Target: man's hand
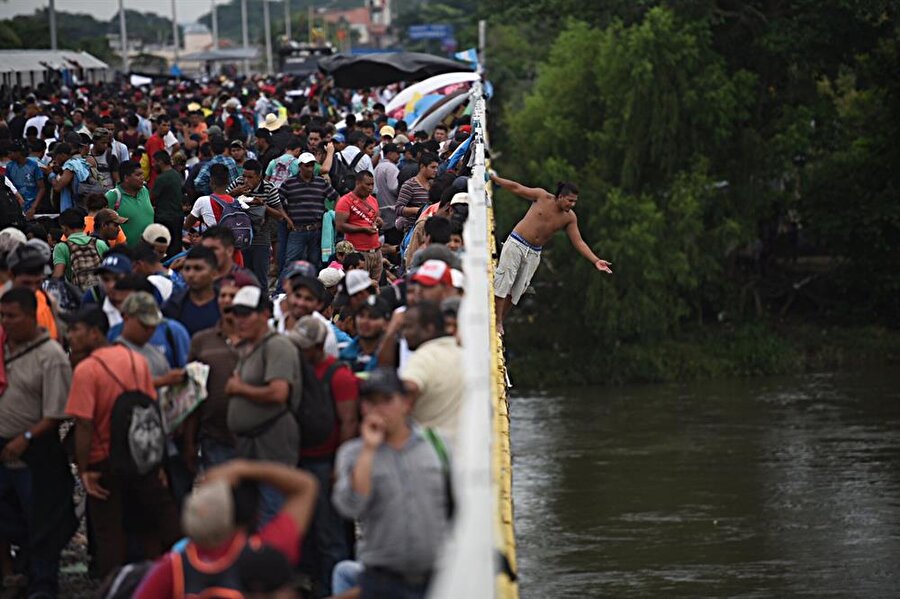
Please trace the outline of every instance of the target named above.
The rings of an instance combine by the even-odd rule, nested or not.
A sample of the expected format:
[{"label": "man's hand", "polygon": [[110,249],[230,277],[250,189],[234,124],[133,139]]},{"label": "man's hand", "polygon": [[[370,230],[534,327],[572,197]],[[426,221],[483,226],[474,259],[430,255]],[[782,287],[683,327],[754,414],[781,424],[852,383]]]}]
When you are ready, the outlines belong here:
[{"label": "man's hand", "polygon": [[109,496],[109,491],[102,487],[100,484],[101,473],[88,471],[81,474],[81,480],[84,488],[88,495],[100,500],[106,500]]},{"label": "man's hand", "polygon": [[285,218],[288,231],[293,231],[295,230],[295,226],[292,220],[289,216],[286,216]]},{"label": "man's hand", "polygon": [[361,435],[365,448],[374,450],[378,448],[384,441],[385,434],[384,429],[384,420],[378,415],[373,413],[366,416],[363,421],[361,429]]},{"label": "man's hand", "polygon": [[228,395],[240,395],[244,384],[239,375],[235,371],[232,375],[227,382],[225,388],[225,393]]},{"label": "man's hand", "polygon": [[36,212],[38,205],[39,204],[35,201],[31,208],[27,211],[25,213],[26,220],[30,221],[34,220]]},{"label": "man's hand", "polygon": [[9,441],[0,453],[0,462],[10,462],[18,460],[28,447],[28,440],[22,435],[20,435]]},{"label": "man's hand", "polygon": [[186,372],[184,369],[173,369],[156,379],[160,386],[165,386],[174,385],[182,382],[185,380]]},{"label": "man's hand", "polygon": [[383,220],[380,216],[376,218],[375,222],[375,226],[377,229],[381,229],[384,225],[384,221]]},{"label": "man's hand", "polygon": [[599,271],[607,273],[612,275],[611,264],[613,263],[600,259],[595,262],[595,266]]},{"label": "man's hand", "polygon": [[400,312],[395,312],[392,317],[385,332],[385,338],[389,339],[399,333],[404,323],[405,311]]}]

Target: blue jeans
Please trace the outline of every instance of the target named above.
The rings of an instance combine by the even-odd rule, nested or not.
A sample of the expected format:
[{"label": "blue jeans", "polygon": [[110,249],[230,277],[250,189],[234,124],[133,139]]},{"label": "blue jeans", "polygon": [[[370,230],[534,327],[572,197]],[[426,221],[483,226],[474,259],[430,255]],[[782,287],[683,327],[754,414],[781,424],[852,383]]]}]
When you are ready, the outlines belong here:
[{"label": "blue jeans", "polygon": [[321,229],[309,231],[292,231],[288,233],[286,247],[286,252],[285,265],[298,260],[305,260],[309,262],[318,270],[321,259]]},{"label": "blue jeans", "polygon": [[302,566],[304,570],[311,574],[321,598],[332,594],[331,586],[333,570],[338,563],[349,558],[350,554],[346,538],[345,522],[334,508],[331,502],[333,462],[330,458],[313,459],[301,458],[300,467],[316,477],[319,487],[314,516],[310,529],[304,539]]},{"label": "blue jeans", "polygon": [[[4,498],[0,503],[0,538],[22,547],[29,547],[30,542],[27,522],[32,518],[28,512],[32,504],[32,476],[29,468],[8,468],[0,463],[0,498]],[[39,559],[29,555],[29,593],[41,591],[48,592],[55,596],[58,586],[59,559]]]},{"label": "blue jeans", "polygon": [[359,578],[364,569],[363,563],[352,560],[345,560],[338,563],[335,567],[332,574],[332,593],[335,595],[340,595],[353,588],[359,586]]},{"label": "blue jeans", "polygon": [[226,445],[209,437],[204,437],[200,439],[201,455],[203,466],[208,469],[222,464],[237,457],[236,449],[232,446]]},{"label": "blue jeans", "polygon": [[[277,266],[276,272],[280,274],[284,269],[286,261],[286,251],[288,232],[287,226],[285,220],[278,221],[277,235],[278,249],[276,258]],[[280,280],[278,288],[280,291]]]},{"label": "blue jeans", "polygon": [[245,261],[245,266],[256,276],[264,291],[268,291],[269,261],[271,249],[270,245],[262,246],[251,245],[248,249],[243,250]]},{"label": "blue jeans", "polygon": [[360,584],[362,588],[361,599],[424,599],[427,591],[427,584],[413,585],[406,583],[398,578],[370,570],[364,570],[360,575]]}]

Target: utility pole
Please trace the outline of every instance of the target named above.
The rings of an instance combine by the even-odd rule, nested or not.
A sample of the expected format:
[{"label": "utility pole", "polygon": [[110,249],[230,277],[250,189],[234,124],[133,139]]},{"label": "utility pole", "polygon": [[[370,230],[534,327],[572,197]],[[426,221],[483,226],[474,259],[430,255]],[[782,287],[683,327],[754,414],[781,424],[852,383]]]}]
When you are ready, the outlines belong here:
[{"label": "utility pole", "polygon": [[56,14],[55,5],[55,0],[49,0],[49,17],[50,39],[51,49],[55,51],[58,49],[57,40]]},{"label": "utility pole", "polygon": [[[242,37],[242,44],[245,51],[249,50],[248,14],[247,11],[247,0],[241,0]],[[249,62],[246,58],[243,62],[243,71],[245,76],[249,74]]]},{"label": "utility pole", "polygon": [[212,0],[212,8],[211,12],[212,24],[213,49],[218,51],[219,47],[219,35],[218,20],[216,0]]},{"label": "utility pole", "polygon": [[171,0],[172,25],[173,43],[174,53],[173,51],[174,63],[177,65],[179,58],[179,29],[177,19],[176,0]]},{"label": "utility pole", "polygon": [[308,42],[311,44],[313,40],[314,18],[314,9],[311,3],[308,8]]},{"label": "utility pole", "polygon": [[486,20],[479,20],[478,25],[478,65],[479,73],[483,73],[485,65],[486,53]]},{"label": "utility pole", "polygon": [[290,0],[284,0],[284,4],[285,34],[287,41],[291,41],[291,4]]},{"label": "utility pole", "polygon": [[272,53],[271,30],[271,26],[269,0],[263,0],[264,20],[264,28],[265,42],[266,58],[267,74],[271,75],[274,71]]},{"label": "utility pole", "polygon": [[119,0],[120,39],[122,54],[123,68],[123,72],[126,73],[130,70],[130,65],[128,55],[128,46],[126,20],[124,5],[124,0]]}]

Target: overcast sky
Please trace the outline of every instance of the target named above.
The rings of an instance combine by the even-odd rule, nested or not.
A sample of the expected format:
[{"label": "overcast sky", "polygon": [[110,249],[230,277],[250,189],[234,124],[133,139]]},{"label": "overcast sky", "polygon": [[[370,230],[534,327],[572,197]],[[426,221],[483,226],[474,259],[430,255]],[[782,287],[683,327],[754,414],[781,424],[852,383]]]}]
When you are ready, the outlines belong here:
[{"label": "overcast sky", "polygon": [[[108,20],[118,11],[118,0],[56,0],[55,4],[58,11],[89,13],[99,19]],[[0,0],[0,19],[8,18],[21,14],[32,14],[37,8],[49,6],[48,0]],[[210,11],[211,0],[176,0],[177,6],[177,18],[179,23],[188,23],[194,21],[200,16]],[[124,0],[125,8],[145,12],[153,12],[171,18],[171,0]],[[219,4],[223,4],[227,0],[219,0]]]}]

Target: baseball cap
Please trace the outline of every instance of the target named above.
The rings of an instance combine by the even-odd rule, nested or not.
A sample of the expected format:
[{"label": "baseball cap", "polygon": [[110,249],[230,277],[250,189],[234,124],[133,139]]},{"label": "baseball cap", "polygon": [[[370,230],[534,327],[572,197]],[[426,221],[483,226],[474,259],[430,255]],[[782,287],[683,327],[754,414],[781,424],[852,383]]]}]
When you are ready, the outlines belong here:
[{"label": "baseball cap", "polygon": [[163,318],[156,301],[153,296],[144,291],[139,291],[130,294],[121,305],[120,310],[121,314],[125,316],[134,316],[144,325],[149,327],[159,325]]},{"label": "baseball cap", "polygon": [[289,263],[285,268],[283,276],[284,281],[299,275],[309,278],[316,278],[317,274],[318,274],[316,268],[308,261],[299,260]]},{"label": "baseball cap", "polygon": [[352,296],[371,287],[372,282],[367,271],[359,269],[355,270],[352,270],[346,274],[345,281],[345,285],[348,295]]},{"label": "baseball cap", "polygon": [[90,328],[94,328],[98,329],[105,335],[109,332],[109,321],[107,316],[101,307],[97,305],[87,305],[62,317],[68,325],[83,324]]},{"label": "baseball cap", "polygon": [[235,531],[235,506],[231,487],[223,480],[217,480],[196,487],[185,499],[182,512],[182,526],[184,531],[193,541],[202,546],[213,546],[218,545],[227,539]]},{"label": "baseball cap", "polygon": [[462,269],[461,259],[444,244],[432,244],[417,251],[413,257],[412,267],[415,268],[420,266],[429,260],[439,260],[444,262],[452,268]]},{"label": "baseball cap", "polygon": [[395,131],[394,128],[388,125],[386,125],[380,128],[379,135],[382,136],[390,136],[392,139],[395,135]]},{"label": "baseball cap", "polygon": [[404,387],[395,369],[390,368],[380,367],[369,373],[368,377],[360,382],[360,395],[364,397],[375,394],[392,395],[398,393],[404,393]]},{"label": "baseball cap", "polygon": [[390,316],[391,310],[387,300],[379,296],[372,295],[361,305],[357,309],[355,315],[365,312],[374,318],[386,319]]},{"label": "baseball cap", "polygon": [[319,301],[324,301],[327,291],[323,283],[319,281],[317,277],[309,277],[299,274],[297,274],[289,278],[293,290],[294,289],[303,287],[311,291]]},{"label": "baseball cap", "polygon": [[327,288],[336,286],[344,278],[344,274],[342,270],[333,267],[329,267],[321,270],[318,275],[318,280]]},{"label": "baseball cap", "polygon": [[107,255],[95,271],[100,272],[109,272],[115,274],[125,274],[132,271],[133,265],[129,258],[121,254],[113,254],[111,255]]},{"label": "baseball cap", "polygon": [[336,142],[343,143],[347,142],[346,141],[345,135],[341,133],[337,133],[332,136],[332,140]]},{"label": "baseball cap", "polygon": [[269,300],[263,290],[256,286],[246,286],[240,288],[235,295],[229,308],[230,311],[236,314],[248,314],[254,312],[259,312],[265,309],[269,308]]},{"label": "baseball cap", "polygon": [[425,261],[413,276],[411,280],[421,285],[428,286],[444,285],[449,287],[453,285],[451,270],[449,266],[445,262],[433,259]]},{"label": "baseball cap", "polygon": [[15,274],[48,265],[49,260],[40,249],[28,243],[24,243],[12,250],[7,258],[7,266],[11,272]]},{"label": "baseball cap", "polygon": [[314,155],[308,152],[303,152],[298,158],[298,163],[303,164],[315,163],[316,159]]},{"label": "baseball cap", "polygon": [[309,349],[317,345],[324,343],[327,336],[327,325],[314,316],[304,316],[298,320],[293,329],[288,333],[288,337],[297,345],[302,349]]},{"label": "baseball cap", "polygon": [[120,225],[128,222],[128,218],[121,216],[113,210],[108,208],[100,209],[95,215],[94,218],[95,227],[97,227],[108,222],[113,222]]},{"label": "baseball cap", "polygon": [[335,246],[335,253],[349,254],[355,252],[355,247],[350,241],[346,240],[339,241]]},{"label": "baseball cap", "polygon": [[171,244],[171,235],[169,231],[165,226],[158,223],[151,223],[143,230],[142,237],[143,241],[151,244],[154,243],[160,243]]},{"label": "baseball cap", "polygon": [[244,148],[244,142],[238,139],[234,139],[236,140],[232,140],[229,144],[229,147],[233,148],[237,147],[242,148]]},{"label": "baseball cap", "polygon": [[0,230],[0,251],[10,251],[14,249],[18,246],[27,243],[27,236],[20,230],[13,227],[8,227]]},{"label": "baseball cap", "polygon": [[94,130],[92,134],[92,139],[97,140],[110,137],[110,131],[103,127],[99,127]]},{"label": "baseball cap", "polygon": [[457,193],[451,198],[450,205],[462,204],[469,205],[470,201],[470,197],[468,193],[463,192],[461,193]]}]

